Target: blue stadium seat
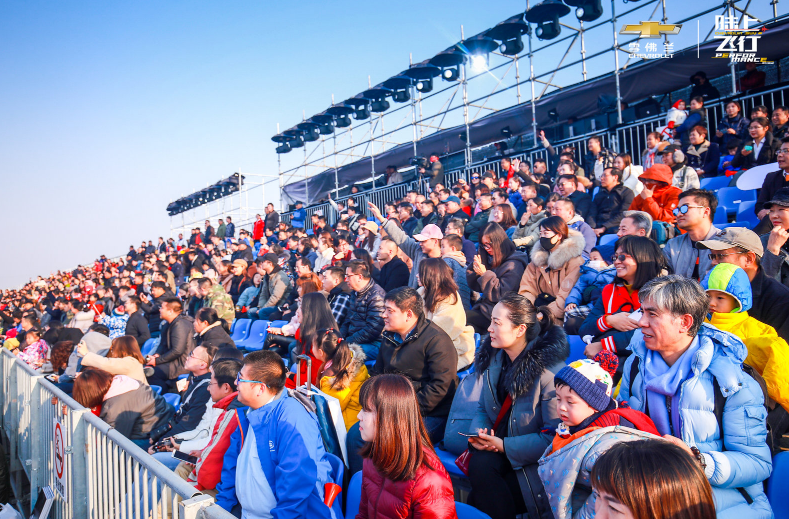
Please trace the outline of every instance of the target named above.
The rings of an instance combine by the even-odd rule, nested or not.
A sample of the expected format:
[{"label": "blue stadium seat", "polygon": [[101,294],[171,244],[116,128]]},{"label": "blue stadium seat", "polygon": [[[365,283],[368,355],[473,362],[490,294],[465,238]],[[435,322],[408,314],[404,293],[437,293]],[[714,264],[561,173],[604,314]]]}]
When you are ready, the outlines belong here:
[{"label": "blue stadium seat", "polygon": [[614,234],[607,234],[601,236],[598,241],[598,245],[605,245],[613,242],[617,240],[618,239],[618,235]]},{"label": "blue stadium seat", "polygon": [[724,229],[732,227],[741,227],[748,228],[749,224],[745,222],[730,222],[732,223],[718,224],[713,224],[719,229]]},{"label": "blue stadium seat", "polygon": [[258,351],[262,350],[265,339],[270,322],[265,320],[257,320],[252,323],[249,331],[247,339],[236,343],[237,348],[243,349],[249,351]]},{"label": "blue stadium seat", "polygon": [[283,320],[277,320],[275,321],[271,321],[270,327],[274,328],[280,328],[289,323],[289,321]]},{"label": "blue stadium seat", "polygon": [[252,319],[235,319],[234,322],[233,329],[231,335],[231,337],[236,344],[248,338],[249,331],[252,324]]},{"label": "blue stadium seat", "polygon": [[458,456],[452,453],[435,446],[436,453],[450,476],[452,476],[465,479],[467,477],[463,473],[455,463]]},{"label": "blue stadium seat", "polygon": [[737,213],[736,221],[738,222],[747,223],[749,228],[753,228],[759,223],[759,219],[754,212],[754,208],[756,204],[756,201],[745,201],[740,203]]},{"label": "blue stadium seat", "polygon": [[232,322],[231,326],[230,324],[230,335],[232,336],[233,333],[237,322],[239,321],[239,319],[235,319]]},{"label": "blue stadium seat", "polygon": [[152,355],[157,349],[160,342],[160,338],[151,338],[146,341],[143,346],[141,352],[144,358],[148,356],[148,355]]},{"label": "blue stadium seat", "polygon": [[359,471],[352,476],[348,486],[346,504],[345,519],[355,519],[359,511],[362,487],[362,471]]},{"label": "blue stadium seat", "polygon": [[166,394],[162,395],[164,399],[174,407],[176,411],[179,409],[180,405],[180,397],[178,394],[170,393],[164,393]]},{"label": "blue stadium seat", "polygon": [[715,213],[713,221],[714,224],[719,227],[721,227],[716,224],[724,224],[728,223],[728,218],[727,213],[725,207],[719,205]]},{"label": "blue stadium seat", "polygon": [[786,490],[787,481],[789,481],[789,452],[779,452],[773,459],[773,464],[772,473],[767,483],[767,487],[766,492],[772,508],[775,519],[789,519],[789,494]]},{"label": "blue stadium seat", "polygon": [[700,188],[708,190],[716,190],[721,188],[728,187],[731,180],[731,177],[722,176],[717,177],[705,178],[700,180]]},{"label": "blue stadium seat", "polygon": [[162,387],[157,385],[150,385],[151,389],[157,394],[161,395],[162,391]]},{"label": "blue stadium seat", "polygon": [[[342,488],[343,483],[345,467],[343,460],[336,456],[330,453],[326,453],[327,457],[332,469],[332,480]],[[342,503],[342,498],[341,494],[338,494],[335,499],[335,503]]]},{"label": "blue stadium seat", "polygon": [[725,207],[727,215],[734,215],[737,213],[741,203],[751,201],[756,201],[756,190],[743,191],[735,187],[724,187],[716,191],[719,207]]},{"label": "blue stadium seat", "polygon": [[458,519],[491,519],[490,516],[467,504],[455,501],[456,510],[456,514]]},{"label": "blue stadium seat", "polygon": [[475,351],[478,351],[481,345],[481,335],[477,333],[474,334],[475,346]]},{"label": "blue stadium seat", "polygon": [[189,376],[188,372],[187,374],[178,375],[177,380],[180,380],[187,379]]},{"label": "blue stadium seat", "polygon": [[600,187],[595,187],[593,190],[592,195],[593,200],[594,198],[598,193],[600,189]]},{"label": "blue stadium seat", "polygon": [[568,335],[568,338],[570,346],[570,354],[567,360],[568,363],[581,359],[585,358],[584,352],[586,345],[583,341],[581,337],[577,335]]}]

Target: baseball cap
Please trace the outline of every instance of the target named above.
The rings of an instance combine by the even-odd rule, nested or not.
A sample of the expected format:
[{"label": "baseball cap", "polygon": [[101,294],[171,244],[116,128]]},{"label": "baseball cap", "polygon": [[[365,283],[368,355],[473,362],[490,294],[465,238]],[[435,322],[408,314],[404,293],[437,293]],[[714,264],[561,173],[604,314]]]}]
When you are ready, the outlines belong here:
[{"label": "baseball cap", "polygon": [[258,258],[258,262],[262,262],[266,261],[271,262],[274,266],[278,265],[278,258],[277,254],[269,252],[263,255]]},{"label": "baseball cap", "polygon": [[724,250],[734,247],[740,247],[750,252],[754,253],[761,258],[764,252],[762,243],[758,235],[752,231],[743,227],[730,227],[720,231],[712,238],[708,240],[703,240],[696,243],[697,249]]},{"label": "baseball cap", "polygon": [[413,236],[414,241],[425,241],[429,239],[443,239],[443,234],[439,227],[433,224],[427,224],[419,234]]},{"label": "baseball cap", "polygon": [[496,177],[495,173],[492,171],[488,170],[484,172],[483,172],[481,176],[481,178],[488,178],[495,179]]},{"label": "baseball cap", "polygon": [[771,200],[764,204],[764,209],[770,209],[774,205],[778,205],[784,207],[789,207],[789,188],[781,188],[772,196]]},{"label": "baseball cap", "polygon": [[379,227],[375,222],[369,221],[362,226],[362,228],[370,231],[378,235]]},{"label": "baseball cap", "polygon": [[242,259],[237,259],[232,262],[233,266],[237,266],[242,268],[245,269],[248,267],[248,262]]},{"label": "baseball cap", "polygon": [[460,199],[456,196],[453,195],[448,197],[443,201],[446,203],[451,202],[456,202],[459,206],[461,202]]}]

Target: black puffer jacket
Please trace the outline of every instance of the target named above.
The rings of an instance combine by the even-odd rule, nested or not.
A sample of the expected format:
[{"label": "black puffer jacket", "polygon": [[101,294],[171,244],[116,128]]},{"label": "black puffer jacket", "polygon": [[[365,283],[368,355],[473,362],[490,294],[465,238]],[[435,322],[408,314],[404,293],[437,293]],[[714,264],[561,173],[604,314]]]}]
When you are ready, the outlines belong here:
[{"label": "black puffer jacket", "polygon": [[618,228],[621,221],[624,215],[624,211],[628,210],[635,196],[634,192],[620,183],[609,192],[607,189],[601,188],[593,200],[588,217],[585,219],[590,226],[594,228],[598,228],[602,227],[608,230]]},{"label": "black puffer jacket", "polygon": [[156,360],[156,366],[160,368],[167,373],[170,380],[176,379],[179,375],[188,373],[184,368],[185,361],[195,346],[193,322],[192,318],[184,314],[180,314],[171,322],[163,334],[157,353],[160,355]]},{"label": "black puffer jacket", "polygon": [[341,326],[341,332],[347,343],[364,344],[379,344],[384,326],[384,301],[385,291],[371,279],[366,287],[360,292],[352,292],[349,311]]},{"label": "black puffer jacket", "polygon": [[442,417],[448,416],[458,382],[457,373],[458,355],[451,338],[438,326],[422,317],[402,343],[393,332],[382,332],[382,342],[376,362],[372,370],[372,374],[397,373],[407,376],[413,383],[423,416]]},{"label": "black puffer jacket", "polygon": [[147,340],[151,338],[151,334],[148,326],[148,322],[145,318],[144,314],[140,309],[129,316],[129,318],[126,324],[125,334],[133,336],[136,340],[140,348],[141,348]]},{"label": "black puffer jacket", "polygon": [[221,322],[217,322],[214,326],[208,328],[201,334],[196,334],[196,346],[213,346],[217,348],[228,346],[235,346],[234,342],[230,336],[221,325]]}]

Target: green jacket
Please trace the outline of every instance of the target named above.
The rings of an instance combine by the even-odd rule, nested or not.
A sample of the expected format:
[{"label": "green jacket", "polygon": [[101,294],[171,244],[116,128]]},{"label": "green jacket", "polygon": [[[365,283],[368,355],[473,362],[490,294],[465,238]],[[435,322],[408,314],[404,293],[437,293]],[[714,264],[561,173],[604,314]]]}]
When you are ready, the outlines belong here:
[{"label": "green jacket", "polygon": [[216,236],[220,238],[220,239],[224,239],[226,235],[226,226],[223,222],[221,225],[219,225],[216,231]]},{"label": "green jacket", "polygon": [[235,308],[231,297],[220,284],[213,285],[210,293],[203,299],[203,307],[209,307],[215,309],[219,318],[224,319],[230,326],[235,318]]}]

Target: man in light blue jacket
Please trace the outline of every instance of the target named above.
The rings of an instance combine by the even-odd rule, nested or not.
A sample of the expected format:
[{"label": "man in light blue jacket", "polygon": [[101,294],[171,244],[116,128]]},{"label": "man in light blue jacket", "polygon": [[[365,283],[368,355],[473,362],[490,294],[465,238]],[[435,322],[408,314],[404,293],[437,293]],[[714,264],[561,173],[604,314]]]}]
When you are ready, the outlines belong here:
[{"label": "man in light blue jacket", "polygon": [[224,456],[221,479],[217,489],[217,504],[229,511],[240,504],[243,519],[294,518],[311,518],[336,519],[342,517],[339,500],[335,500],[331,507],[324,504],[325,484],[342,482],[333,480],[332,467],[324,448],[316,415],[308,411],[300,400],[293,398],[285,388],[286,369],[279,355],[271,351],[249,353],[237,378],[239,403],[249,406],[250,412],[238,414],[240,426],[232,435],[229,448]]},{"label": "man in light blue jacket", "polygon": [[664,438],[684,448],[698,460],[713,488],[718,519],[771,518],[772,512],[763,489],[763,481],[769,477],[772,468],[770,451],[766,441],[766,411],[763,394],[757,382],[743,371],[741,366],[748,353],[742,340],[702,322],[709,308],[707,295],[697,282],[677,275],[669,275],[649,281],[639,292],[643,316],[630,344],[632,352],[624,367],[619,397],[633,408],[649,415]]}]

